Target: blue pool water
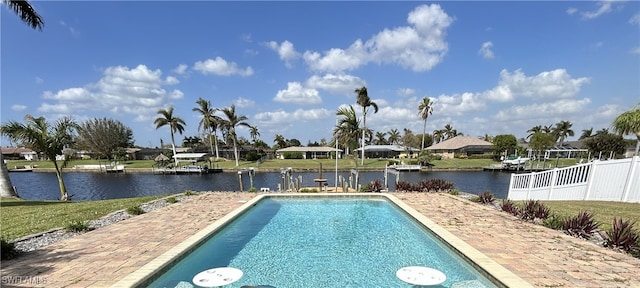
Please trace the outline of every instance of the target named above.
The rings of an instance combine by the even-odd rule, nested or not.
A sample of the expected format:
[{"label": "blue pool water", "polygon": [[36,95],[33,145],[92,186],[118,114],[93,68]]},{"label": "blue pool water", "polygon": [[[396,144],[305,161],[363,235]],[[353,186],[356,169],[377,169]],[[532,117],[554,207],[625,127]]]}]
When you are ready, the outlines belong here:
[{"label": "blue pool water", "polygon": [[398,269],[407,266],[426,266],[441,270],[448,278],[440,287],[452,287],[453,283],[479,284],[489,287],[496,287],[491,282],[438,240],[435,236],[391,203],[381,198],[268,198],[260,201],[252,208],[209,239],[151,283],[148,287],[173,287],[181,281],[191,283],[192,277],[201,271],[217,267],[234,267],[242,270],[244,275],[239,281],[224,287],[240,287],[244,285],[268,285],[278,287],[412,287],[397,278],[395,274]]}]

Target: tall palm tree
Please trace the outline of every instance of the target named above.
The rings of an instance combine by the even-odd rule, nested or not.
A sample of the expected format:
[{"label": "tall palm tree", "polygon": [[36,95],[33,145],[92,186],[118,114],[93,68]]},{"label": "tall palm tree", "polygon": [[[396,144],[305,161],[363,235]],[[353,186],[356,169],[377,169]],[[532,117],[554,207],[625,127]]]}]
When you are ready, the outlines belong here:
[{"label": "tall palm tree", "polygon": [[251,126],[250,129],[249,134],[250,132],[250,136],[254,143],[256,143],[257,140],[260,135],[258,128],[255,126]]},{"label": "tall palm tree", "polygon": [[424,150],[425,139],[426,133],[426,126],[429,115],[432,115],[433,108],[433,104],[434,104],[428,97],[424,97],[420,103],[418,107],[419,112],[418,114],[423,121],[424,121],[423,128],[422,142],[421,146],[421,150]]},{"label": "tall palm tree", "polygon": [[338,120],[338,122],[334,131],[334,137],[338,143],[344,143],[347,155],[351,149],[352,150],[356,148],[358,144],[357,138],[358,139],[360,130],[359,125],[359,121],[356,114],[355,110],[351,104],[347,107],[342,107],[337,110],[336,115],[341,116]]},{"label": "tall palm tree", "polygon": [[443,129],[437,129],[433,131],[433,136],[435,144],[440,143],[445,136],[445,130]]},{"label": "tall palm tree", "polygon": [[458,134],[457,130],[453,128],[450,124],[446,124],[444,127],[444,132],[443,130],[444,135],[447,140],[452,138],[458,135]]},{"label": "tall palm tree", "polygon": [[374,113],[378,113],[378,107],[376,103],[372,101],[368,95],[367,88],[364,86],[360,88],[354,90],[357,95],[357,99],[356,103],[363,108],[363,120],[362,137],[361,142],[362,140],[362,154],[361,165],[364,165],[365,151],[365,144],[366,122],[366,117],[369,107],[374,107]]},{"label": "tall palm tree", "polygon": [[[20,1],[14,0],[1,0],[7,7],[15,12],[20,18],[24,22],[32,28],[41,31],[44,25],[44,21],[41,17],[30,4],[27,0]],[[0,155],[0,196],[5,197],[19,197],[16,192],[12,184],[2,155]]]},{"label": "tall palm tree", "polygon": [[552,132],[557,138],[559,147],[562,147],[564,143],[565,138],[568,136],[574,136],[574,132],[571,128],[573,124],[569,121],[559,121],[553,129]]},{"label": "tall palm tree", "polygon": [[231,107],[222,108],[221,110],[224,115],[227,119],[222,119],[222,126],[227,132],[227,134],[233,142],[236,167],[239,166],[239,159],[237,147],[237,139],[236,128],[240,126],[251,128],[252,126],[245,121],[249,119],[245,115],[236,115],[235,105],[231,105]]},{"label": "tall palm tree", "polygon": [[387,140],[390,144],[398,144],[400,140],[401,136],[399,130],[394,128],[395,129],[392,129],[388,132],[389,136]]},{"label": "tall palm tree", "polygon": [[44,23],[42,18],[35,10],[29,2],[25,0],[1,0],[7,7],[15,12],[20,18],[24,22],[32,28],[38,30],[42,30]]},{"label": "tall palm tree", "polygon": [[612,124],[613,130],[620,134],[625,135],[635,134],[637,138],[637,141],[635,150],[634,155],[637,156],[639,155],[640,145],[640,105],[637,106],[628,111],[621,114],[615,118]]},{"label": "tall palm tree", "polygon": [[274,138],[274,142],[278,148],[283,149],[281,148],[286,148],[287,144],[286,140],[283,135],[277,134],[276,134]]},{"label": "tall palm tree", "polygon": [[174,107],[172,106],[166,109],[160,109],[157,113],[161,115],[153,121],[156,126],[156,130],[164,126],[169,126],[172,144],[172,150],[176,164],[178,159],[175,159],[176,151],[176,147],[175,143],[174,134],[177,132],[181,134],[184,132],[184,127],[186,124],[184,120],[180,118],[173,115]]},{"label": "tall palm tree", "polygon": [[209,132],[209,142],[212,156],[214,152],[212,147],[215,146],[215,153],[216,159],[219,158],[219,154],[217,136],[217,129],[220,120],[219,117],[214,114],[216,109],[211,106],[211,101],[200,98],[195,103],[199,105],[191,110],[194,111],[199,112],[202,118],[199,123],[198,129],[203,128],[204,130]]},{"label": "tall palm tree", "polygon": [[592,136],[593,132],[593,127],[589,129],[584,129],[583,128],[582,133],[578,140],[583,140],[588,138]]},{"label": "tall palm tree", "polygon": [[6,165],[3,158],[2,153],[0,153],[0,197],[12,197],[19,198],[19,196],[16,191],[11,182]]},{"label": "tall palm tree", "polygon": [[529,133],[527,137],[527,139],[531,138],[533,135],[539,132],[543,132],[543,129],[541,125],[538,125],[531,128],[532,129],[527,130],[527,133]]},{"label": "tall palm tree", "polygon": [[385,137],[386,137],[386,133],[384,132],[376,132],[376,138],[374,142],[377,145],[384,145],[388,143]]},{"label": "tall palm tree", "polygon": [[36,118],[28,114],[25,118],[25,124],[14,121],[9,122],[0,126],[0,130],[1,134],[7,136],[13,141],[22,143],[24,146],[36,151],[43,153],[44,157],[53,162],[60,190],[60,200],[65,201],[69,199],[62,175],[62,168],[67,165],[68,160],[65,156],[65,160],[60,167],[56,160],[56,156],[63,155],[63,149],[67,147],[73,143],[74,131],[78,130],[78,124],[70,118],[66,117],[59,119],[52,127],[43,116]]}]

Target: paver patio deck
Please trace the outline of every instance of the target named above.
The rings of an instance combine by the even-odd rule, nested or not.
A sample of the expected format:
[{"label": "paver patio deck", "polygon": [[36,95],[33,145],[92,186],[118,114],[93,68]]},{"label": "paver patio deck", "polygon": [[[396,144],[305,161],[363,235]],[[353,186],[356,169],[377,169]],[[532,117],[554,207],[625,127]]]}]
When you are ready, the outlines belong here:
[{"label": "paver patio deck", "polygon": [[[640,259],[608,249],[596,245],[541,226],[523,222],[508,214],[447,194],[423,193],[394,193],[395,196],[484,254],[536,287],[640,287]],[[222,192],[205,193],[196,198],[169,206],[47,246],[13,260],[1,262],[2,287],[108,287],[162,254],[195,233],[242,205],[242,201],[246,201],[256,196],[256,193]]]}]

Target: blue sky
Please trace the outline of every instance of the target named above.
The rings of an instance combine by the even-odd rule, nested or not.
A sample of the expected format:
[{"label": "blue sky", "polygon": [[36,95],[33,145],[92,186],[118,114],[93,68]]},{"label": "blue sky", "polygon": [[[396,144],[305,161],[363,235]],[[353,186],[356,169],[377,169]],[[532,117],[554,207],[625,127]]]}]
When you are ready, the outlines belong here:
[{"label": "blue sky", "polygon": [[[520,2],[186,2],[111,1],[105,2],[39,1],[32,4],[45,20],[43,32],[32,30],[4,6],[1,10],[1,121],[22,120],[25,115],[44,116],[51,121],[67,114],[79,122],[97,117],[115,118],[133,129],[136,145],[154,147],[169,139],[169,128],[156,129],[153,123],[159,109],[175,106],[175,114],[186,121],[186,131],[176,139],[198,135],[198,115],[191,111],[199,97],[210,100],[215,108],[236,105],[237,114],[248,116],[250,124],[258,127],[261,139],[272,146],[275,133],[303,142],[329,140],[336,121],[335,111],[342,105],[355,104],[355,89],[364,85],[381,110],[376,114],[368,113],[367,126],[377,132],[408,128],[417,134],[422,133],[422,121],[417,114],[418,101],[427,96],[436,104],[426,126],[429,133],[449,123],[458,131],[470,136],[510,134],[526,138],[526,131],[535,125],[551,125],[563,120],[571,121],[577,138],[583,129],[607,129],[615,117],[640,102],[640,1]],[[249,139],[248,129],[239,129],[238,135]],[[2,147],[11,144],[2,138]]]}]

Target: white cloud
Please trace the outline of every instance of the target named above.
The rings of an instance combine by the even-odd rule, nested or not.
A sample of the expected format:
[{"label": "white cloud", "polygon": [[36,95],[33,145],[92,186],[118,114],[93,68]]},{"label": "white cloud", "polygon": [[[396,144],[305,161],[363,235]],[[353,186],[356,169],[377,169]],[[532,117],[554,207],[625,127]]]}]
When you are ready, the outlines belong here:
[{"label": "white cloud", "polygon": [[612,5],[614,1],[608,0],[606,1],[600,1],[596,2],[598,7],[599,8],[595,11],[590,11],[581,13],[582,17],[585,19],[594,19],[604,14],[608,13],[612,11]]},{"label": "white cloud", "polygon": [[249,76],[253,74],[253,70],[250,66],[244,69],[238,67],[237,63],[233,62],[228,62],[219,56],[214,59],[208,59],[204,61],[197,61],[194,65],[193,69],[199,71],[203,74],[212,74],[222,76],[240,75],[241,76]]},{"label": "white cloud", "polygon": [[360,78],[355,76],[344,74],[333,74],[329,73],[322,76],[314,75],[309,78],[305,83],[306,86],[310,88],[321,89],[329,92],[333,94],[344,95],[354,95],[354,90],[359,87],[366,86],[366,82]]},{"label": "white cloud", "polygon": [[26,110],[27,106],[23,105],[15,104],[11,106],[11,110],[16,111],[22,111]]},{"label": "white cloud", "polygon": [[41,84],[45,81],[43,79],[39,77],[35,77],[35,83],[37,84]]},{"label": "white cloud", "polygon": [[302,109],[298,109],[292,112],[287,112],[282,110],[271,112],[264,112],[256,114],[253,118],[259,127],[263,127],[272,132],[281,133],[286,129],[297,125],[301,122],[310,122],[327,119],[335,117],[335,111],[331,111],[323,108],[313,109],[306,110]]},{"label": "white cloud", "polygon": [[639,46],[632,48],[630,51],[630,53],[635,54],[640,54],[640,46]]},{"label": "white cloud", "polygon": [[241,97],[239,97],[239,98],[233,101],[234,105],[241,108],[250,107],[255,105],[255,101]]},{"label": "white cloud", "polygon": [[[534,76],[527,76],[519,69],[511,73],[505,69],[500,72],[501,79],[499,83],[500,89],[505,93],[510,93],[513,95],[503,95],[503,99],[508,100],[518,96],[522,96],[534,98],[567,98],[574,97],[580,90],[581,86],[590,82],[590,78],[585,77],[574,79],[567,73],[565,69],[559,69],[542,72]],[[491,99],[496,100],[501,97]]]},{"label": "white cloud", "polygon": [[578,10],[577,8],[571,7],[567,9],[566,12],[568,15],[572,15],[576,13]]},{"label": "white cloud", "polygon": [[180,75],[185,74],[188,67],[188,65],[184,64],[179,64],[175,69],[174,67],[173,72]]},{"label": "white cloud", "polygon": [[489,41],[482,43],[480,50],[478,52],[483,58],[488,59],[492,59],[494,58],[494,54],[492,50],[490,49],[493,47],[493,43]]},{"label": "white cloud", "polygon": [[277,52],[281,60],[285,61],[285,66],[289,68],[293,67],[292,61],[300,57],[300,53],[296,51],[292,43],[286,40],[279,44],[275,41],[271,41],[266,44],[268,47]]},{"label": "white cloud", "polygon": [[80,36],[80,32],[75,29],[74,27],[70,26],[64,21],[59,21],[59,25],[60,25],[68,29],[71,34],[75,37],[79,37]]},{"label": "white cloud", "polygon": [[587,98],[582,99],[561,99],[556,101],[541,103],[536,103],[528,105],[514,106],[502,110],[497,113],[496,119],[503,121],[520,120],[529,120],[536,124],[536,119],[531,119],[533,114],[538,119],[546,121],[553,121],[552,118],[561,115],[566,118],[570,115],[574,115],[584,110],[587,105],[592,101]]},{"label": "white cloud", "polygon": [[434,111],[438,111],[439,114],[446,115],[462,115],[466,113],[471,112],[482,110],[486,108],[486,104],[484,100],[480,98],[480,94],[467,92],[466,93],[451,95],[441,95],[436,97],[434,105]]},{"label": "white cloud", "polygon": [[252,42],[252,35],[250,34],[244,34],[240,36],[241,40],[245,42],[250,43]]},{"label": "white cloud", "polygon": [[401,96],[402,97],[411,96],[415,94],[415,90],[410,88],[401,88],[397,90],[397,95]]},{"label": "white cloud", "polygon": [[308,66],[313,70],[335,72],[355,69],[370,62],[390,64],[396,64],[408,69],[418,72],[427,71],[442,61],[448,49],[445,39],[447,29],[454,20],[444,12],[438,4],[419,6],[409,13],[407,20],[410,26],[397,27],[392,29],[385,29],[364,42],[359,38],[346,49],[333,48],[323,53],[312,51],[305,51],[303,57]]},{"label": "white cloud", "polygon": [[96,83],[87,84],[83,87],[76,87],[60,90],[56,92],[47,91],[43,93],[43,98],[52,102],[45,102],[38,108],[39,112],[66,114],[82,111],[93,111],[135,115],[137,121],[146,121],[154,116],[158,109],[168,106],[169,101],[183,98],[184,94],[178,90],[166,91],[163,86],[178,83],[170,77],[163,81],[161,71],[148,69],[144,64],[131,69],[123,66],[108,67],[104,70],[102,78]]},{"label": "white cloud", "polygon": [[322,101],[317,90],[316,89],[303,87],[299,82],[289,82],[287,89],[283,90],[279,90],[273,100],[277,102],[289,103],[302,104],[320,104]]},{"label": "white cloud", "polygon": [[640,12],[638,12],[631,16],[632,17],[628,20],[629,24],[633,25],[637,25],[640,24]]}]

